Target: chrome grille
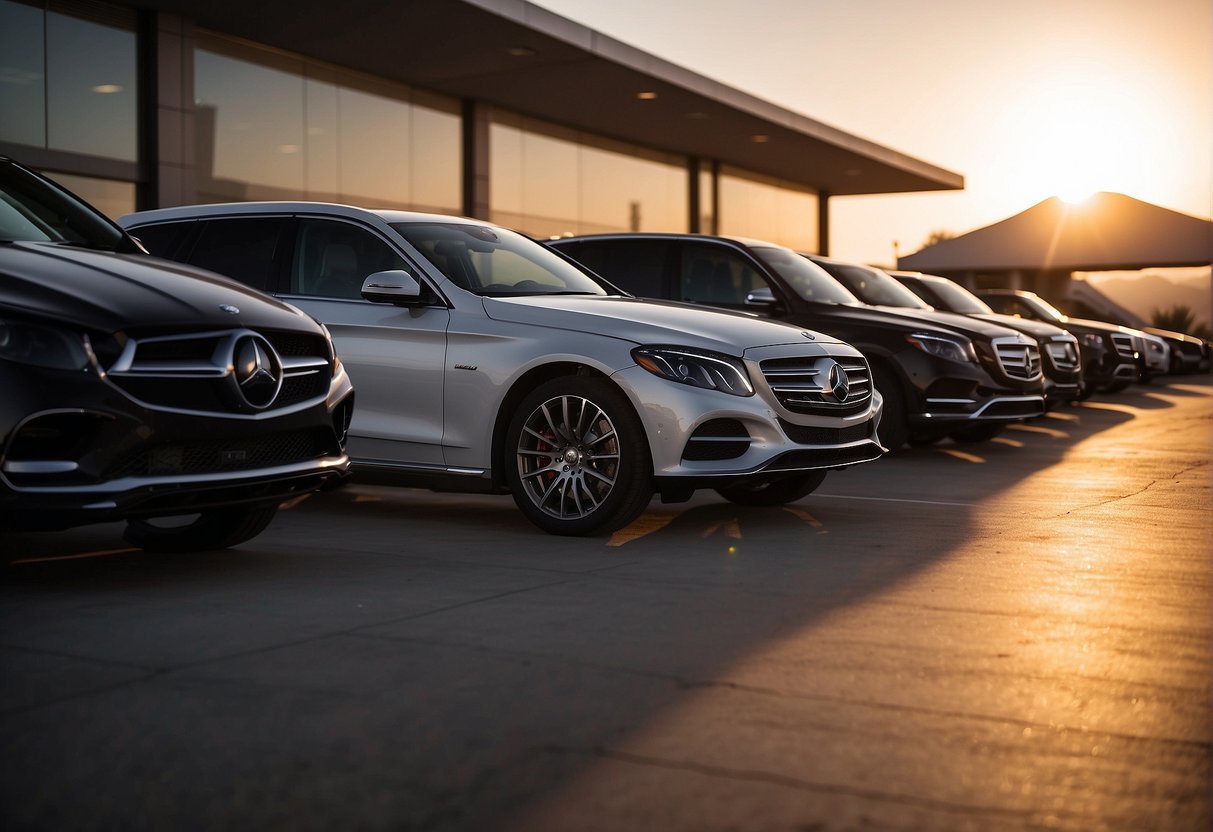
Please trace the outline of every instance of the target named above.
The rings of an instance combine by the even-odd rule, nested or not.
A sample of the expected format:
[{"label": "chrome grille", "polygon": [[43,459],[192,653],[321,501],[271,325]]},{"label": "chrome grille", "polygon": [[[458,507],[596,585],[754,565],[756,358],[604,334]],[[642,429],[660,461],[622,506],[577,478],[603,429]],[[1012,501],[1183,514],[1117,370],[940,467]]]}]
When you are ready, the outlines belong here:
[{"label": "chrome grille", "polygon": [[1065,340],[1054,340],[1047,343],[1046,352],[1051,363],[1057,370],[1068,372],[1078,369],[1079,363],[1079,357],[1077,343],[1073,338]]},{"label": "chrome grille", "polygon": [[1041,377],[1041,359],[1038,346],[1034,343],[1028,343],[1016,338],[995,338],[993,342],[996,356],[1003,371],[1008,377],[1019,380],[1032,381]]},{"label": "chrome grille", "polygon": [[[188,413],[237,415],[255,412],[274,413],[310,403],[327,394],[332,374],[332,365],[326,339],[305,333],[279,332],[258,333],[245,329],[226,330],[175,335],[133,336],[126,341],[121,353],[106,371],[107,378],[132,398],[149,408]],[[271,402],[263,407],[249,406],[238,389],[233,368],[237,343],[249,337],[260,339],[281,370],[281,383]]]},{"label": "chrome grille", "polygon": [[1117,353],[1124,358],[1132,359],[1136,356],[1132,336],[1127,333],[1121,333],[1118,332],[1110,334]]},{"label": "chrome grille", "polygon": [[[830,415],[848,415],[860,412],[867,408],[872,394],[871,374],[866,360],[859,356],[845,355],[767,359],[760,364],[764,378],[781,404],[791,412]],[[847,381],[847,394],[841,399],[827,391],[831,389],[830,372],[836,363]],[[835,373],[835,381],[840,377]]]}]

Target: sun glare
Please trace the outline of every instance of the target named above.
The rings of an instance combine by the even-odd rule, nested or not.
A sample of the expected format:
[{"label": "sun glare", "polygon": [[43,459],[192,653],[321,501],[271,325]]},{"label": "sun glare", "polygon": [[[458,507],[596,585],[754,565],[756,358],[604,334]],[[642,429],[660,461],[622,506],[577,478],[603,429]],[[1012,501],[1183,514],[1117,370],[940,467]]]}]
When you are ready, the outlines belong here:
[{"label": "sun glare", "polygon": [[1078,206],[1088,201],[1095,193],[1095,189],[1078,186],[1068,187],[1058,192],[1057,196],[1065,203],[1072,206]]}]

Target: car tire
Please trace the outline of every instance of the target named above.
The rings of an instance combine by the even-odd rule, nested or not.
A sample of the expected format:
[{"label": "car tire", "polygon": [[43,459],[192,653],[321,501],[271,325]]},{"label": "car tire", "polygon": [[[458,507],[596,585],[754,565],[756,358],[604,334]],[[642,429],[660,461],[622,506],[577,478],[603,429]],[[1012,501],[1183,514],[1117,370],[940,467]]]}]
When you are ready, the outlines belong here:
[{"label": "car tire", "polygon": [[527,395],[518,407],[506,433],[505,476],[518,508],[540,529],[555,535],[590,535],[612,532],[635,519],[647,506],[653,494],[652,462],[645,432],[629,401],[616,386],[596,378],[573,376],[549,380]]},{"label": "car tire", "polygon": [[148,552],[167,552],[180,553],[229,548],[251,539],[266,529],[277,513],[278,505],[242,507],[203,511],[191,522],[181,525],[157,525],[156,520],[130,519],[123,536],[126,541]]},{"label": "car tire", "polygon": [[827,472],[823,470],[803,473],[773,481],[753,484],[742,484],[715,489],[720,496],[736,504],[748,506],[778,506],[793,502],[806,496],[816,490],[825,479]]},{"label": "car tire", "polygon": [[871,364],[873,384],[883,397],[883,409],[878,430],[879,439],[889,452],[895,452],[907,443],[909,436],[908,414],[905,395],[898,378],[892,370],[881,364]]}]

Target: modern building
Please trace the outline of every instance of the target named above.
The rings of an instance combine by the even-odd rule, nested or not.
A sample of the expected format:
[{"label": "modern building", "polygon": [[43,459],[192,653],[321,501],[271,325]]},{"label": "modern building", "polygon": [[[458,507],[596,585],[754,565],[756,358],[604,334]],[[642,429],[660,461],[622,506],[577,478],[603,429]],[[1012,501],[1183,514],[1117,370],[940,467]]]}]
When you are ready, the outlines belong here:
[{"label": "modern building", "polygon": [[727,87],[521,0],[257,0],[150,0],[108,3],[97,0],[0,0],[0,152],[51,174],[114,216],[137,209],[216,201],[297,198],[438,211],[488,219],[539,237],[612,230],[688,231],[756,236],[827,254],[833,197],[963,188],[962,176]]}]

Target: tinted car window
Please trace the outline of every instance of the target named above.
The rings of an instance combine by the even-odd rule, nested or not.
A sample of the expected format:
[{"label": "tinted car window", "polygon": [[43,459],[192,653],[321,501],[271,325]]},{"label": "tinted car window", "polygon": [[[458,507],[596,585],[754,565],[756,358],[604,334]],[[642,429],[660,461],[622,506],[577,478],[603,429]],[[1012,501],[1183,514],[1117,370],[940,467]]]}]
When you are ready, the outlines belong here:
[{"label": "tinted car window", "polygon": [[770,268],[774,270],[803,299],[811,302],[857,306],[862,304],[854,295],[819,266],[806,258],[790,250],[771,246],[752,246],[751,251]]},{"label": "tinted car window", "polygon": [[666,259],[670,244],[667,240],[643,240],[581,241],[562,247],[563,251],[599,275],[609,280],[620,288],[632,294],[647,297],[669,297],[664,277]]},{"label": "tinted car window", "polygon": [[287,222],[287,218],[234,218],[207,221],[186,260],[190,264],[228,276],[256,289],[270,291],[274,288],[271,284],[279,243]]},{"label": "tinted car window", "polygon": [[376,272],[388,270],[409,270],[405,261],[385,240],[369,230],[349,223],[329,220],[301,219],[299,226],[289,288],[290,293],[334,298],[359,299],[365,278]]},{"label": "tinted car window", "polygon": [[915,308],[930,308],[919,297],[892,278],[882,273],[864,268],[840,264],[833,264],[826,268],[833,276],[862,301],[868,304]]},{"label": "tinted car window", "polygon": [[767,283],[744,257],[734,251],[718,246],[687,245],[681,251],[679,269],[679,300],[718,306],[744,307],[747,294],[757,288],[767,287]]},{"label": "tinted car window", "polygon": [[154,225],[149,225],[138,229],[134,234],[151,254],[168,259],[174,259],[179,245],[187,230],[193,223],[163,223]]}]

